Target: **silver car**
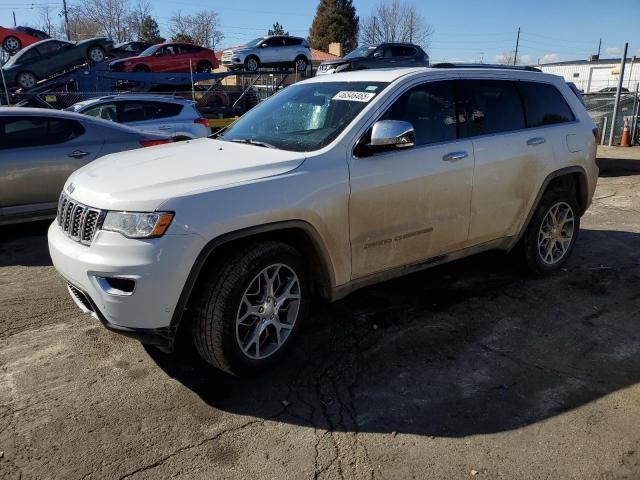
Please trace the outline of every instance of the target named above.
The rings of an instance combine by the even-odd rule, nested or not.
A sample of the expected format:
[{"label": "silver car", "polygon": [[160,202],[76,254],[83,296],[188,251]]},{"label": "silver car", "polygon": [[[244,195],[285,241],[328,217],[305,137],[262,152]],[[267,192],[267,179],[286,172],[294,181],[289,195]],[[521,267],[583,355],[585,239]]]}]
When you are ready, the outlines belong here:
[{"label": "silver car", "polygon": [[57,201],[64,184],[71,173],[95,159],[108,154],[172,141],[164,136],[143,133],[128,127],[69,112],[32,108],[0,107],[0,225],[55,217]]},{"label": "silver car", "polygon": [[283,36],[268,36],[255,39],[242,46],[229,49],[224,51],[220,61],[222,65],[231,69],[243,69],[251,72],[256,71],[261,67],[285,67],[294,66],[297,71],[305,71],[311,60],[311,54],[307,40],[299,37]]},{"label": "silver car", "polygon": [[175,141],[205,137],[211,133],[208,121],[197,109],[194,101],[177,97],[143,94],[145,95],[122,95],[106,96],[77,103],[67,108],[67,110],[127,125],[141,131],[169,136]]}]

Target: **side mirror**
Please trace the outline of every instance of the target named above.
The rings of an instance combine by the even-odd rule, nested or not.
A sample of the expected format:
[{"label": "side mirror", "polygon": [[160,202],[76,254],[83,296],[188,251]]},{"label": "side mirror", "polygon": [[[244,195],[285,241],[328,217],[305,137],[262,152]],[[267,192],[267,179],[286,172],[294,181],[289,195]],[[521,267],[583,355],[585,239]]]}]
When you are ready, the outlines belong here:
[{"label": "side mirror", "polygon": [[391,148],[401,149],[415,147],[416,136],[414,128],[411,123],[405,121],[395,120],[382,120],[376,122],[372,127],[370,144],[367,146],[374,151],[379,150],[383,150]]},{"label": "side mirror", "polygon": [[162,56],[162,51],[158,51],[153,55],[157,57]]},{"label": "side mirror", "polygon": [[380,51],[376,51],[378,52],[374,52],[373,57],[374,58],[381,58],[382,56],[382,52]]},{"label": "side mirror", "polygon": [[263,43],[259,46],[262,48],[268,47],[268,44],[267,43]]}]

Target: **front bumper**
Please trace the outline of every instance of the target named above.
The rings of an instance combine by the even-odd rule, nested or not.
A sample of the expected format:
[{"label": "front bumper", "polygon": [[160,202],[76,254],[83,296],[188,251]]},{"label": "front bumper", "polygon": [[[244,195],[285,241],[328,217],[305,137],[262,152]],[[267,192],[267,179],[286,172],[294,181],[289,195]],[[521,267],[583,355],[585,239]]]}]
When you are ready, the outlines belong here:
[{"label": "front bumper", "polygon": [[[146,343],[153,343],[171,348],[177,325],[172,325],[172,318],[191,268],[205,243],[200,236],[195,234],[179,235],[167,234],[160,238],[143,240],[129,239],[116,232],[98,231],[90,246],[83,245],[69,238],[55,222],[50,226],[48,234],[49,250],[54,265],[67,282],[71,296],[80,308],[102,322],[105,327],[123,334],[135,337]],[[135,287],[128,293],[105,287],[104,278],[124,279],[135,282]]]}]

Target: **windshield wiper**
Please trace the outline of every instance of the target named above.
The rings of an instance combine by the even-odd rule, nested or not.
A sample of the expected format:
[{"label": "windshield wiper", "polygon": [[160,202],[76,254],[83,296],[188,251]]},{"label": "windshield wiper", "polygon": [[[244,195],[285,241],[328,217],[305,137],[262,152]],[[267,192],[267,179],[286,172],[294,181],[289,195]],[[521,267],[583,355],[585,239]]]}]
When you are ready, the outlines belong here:
[{"label": "windshield wiper", "polygon": [[272,148],[272,149],[276,148],[275,146],[265,142],[254,140],[250,138],[246,139],[232,139],[231,142],[239,143],[243,143],[268,148]]}]

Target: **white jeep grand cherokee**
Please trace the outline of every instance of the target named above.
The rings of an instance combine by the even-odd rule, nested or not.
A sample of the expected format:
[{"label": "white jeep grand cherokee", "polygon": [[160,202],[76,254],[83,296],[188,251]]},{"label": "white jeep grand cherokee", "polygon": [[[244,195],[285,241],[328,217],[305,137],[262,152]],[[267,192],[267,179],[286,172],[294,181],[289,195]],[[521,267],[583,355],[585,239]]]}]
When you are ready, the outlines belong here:
[{"label": "white jeep grand cherokee", "polygon": [[211,364],[233,374],[251,373],[275,363],[293,343],[305,319],[313,293],[333,301],[362,286],[490,249],[509,251],[517,246],[529,268],[538,274],[554,271],[564,263],[576,242],[581,214],[589,207],[599,173],[595,163],[597,129],[579,100],[561,78],[527,70],[464,67],[358,71],[314,78],[288,87],[244,115],[219,136],[107,156],[78,170],[69,179],[60,198],[58,217],[49,230],[49,252],[78,306],[109,328],[170,351],[179,330],[188,329],[196,349]]}]

